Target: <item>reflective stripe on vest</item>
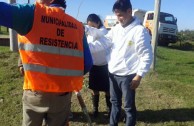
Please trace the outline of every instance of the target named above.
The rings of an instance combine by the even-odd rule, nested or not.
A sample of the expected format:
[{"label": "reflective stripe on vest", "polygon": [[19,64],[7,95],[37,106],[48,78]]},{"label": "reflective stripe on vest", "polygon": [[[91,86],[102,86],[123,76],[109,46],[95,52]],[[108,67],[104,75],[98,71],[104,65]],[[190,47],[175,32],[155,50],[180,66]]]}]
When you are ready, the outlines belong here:
[{"label": "reflective stripe on vest", "polygon": [[19,43],[18,47],[19,47],[20,50],[31,51],[40,52],[44,52],[54,54],[66,55],[79,57],[83,57],[83,52],[79,51],[80,50],[75,50],[63,48],[49,46],[41,45],[36,45],[32,44],[28,43],[30,44]]},{"label": "reflective stripe on vest", "polygon": [[23,64],[23,66],[26,72],[27,71],[33,71],[40,72],[53,75],[62,76],[83,76],[83,71],[75,70],[68,70],[53,68],[51,68],[43,66],[31,64]]},{"label": "reflective stripe on vest", "polygon": [[23,89],[28,89],[41,91],[46,92],[71,92],[75,90],[81,90],[83,82],[84,61],[83,48],[83,39],[84,31],[82,23],[78,22],[77,20],[70,16],[64,13],[64,10],[56,7],[47,7],[41,4],[36,3],[35,7],[34,16],[34,20],[33,25],[31,31],[27,35],[23,36],[18,35],[19,49],[21,59],[24,66],[25,75],[24,78],[24,85]]}]

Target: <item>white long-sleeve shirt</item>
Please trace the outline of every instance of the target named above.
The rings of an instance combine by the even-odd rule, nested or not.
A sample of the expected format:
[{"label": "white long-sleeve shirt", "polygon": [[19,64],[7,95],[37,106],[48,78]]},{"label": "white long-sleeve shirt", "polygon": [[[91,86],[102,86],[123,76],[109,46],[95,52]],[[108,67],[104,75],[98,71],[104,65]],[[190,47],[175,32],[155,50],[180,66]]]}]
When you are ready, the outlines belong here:
[{"label": "white long-sleeve shirt", "polygon": [[145,73],[149,71],[152,61],[152,49],[150,44],[151,38],[146,28],[141,25],[140,24],[138,20],[134,17],[134,21],[129,25],[127,27],[123,27],[119,24],[118,24],[110,30],[106,36],[102,36],[102,35],[99,30],[92,28],[87,28],[86,31],[88,31],[92,30],[91,35],[99,39],[93,43],[89,43],[90,48],[91,52],[96,53],[100,51],[105,50],[106,52],[108,64],[109,72],[113,74],[123,76],[132,74],[136,74],[143,77]]},{"label": "white long-sleeve shirt", "polygon": [[[106,55],[106,51],[104,50],[102,50],[98,52],[97,53],[92,51],[91,52],[92,57],[93,61],[93,64],[99,66],[106,65],[107,63]],[[89,35],[93,33],[88,33],[93,31],[91,30],[87,32],[88,36],[87,34],[87,39],[88,43],[95,43],[96,40],[97,42],[99,38],[94,36]],[[103,35],[102,36],[108,33],[107,29],[103,26],[99,29],[100,34],[99,32],[99,34]],[[90,50],[92,50],[91,48]],[[90,46],[89,47],[90,49]]]}]

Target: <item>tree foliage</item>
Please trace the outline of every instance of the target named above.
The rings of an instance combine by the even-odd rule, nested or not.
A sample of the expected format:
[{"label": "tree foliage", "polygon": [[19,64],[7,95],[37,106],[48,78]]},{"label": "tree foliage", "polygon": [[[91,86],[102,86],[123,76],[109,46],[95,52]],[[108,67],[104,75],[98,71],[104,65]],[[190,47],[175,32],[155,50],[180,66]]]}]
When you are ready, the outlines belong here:
[{"label": "tree foliage", "polygon": [[179,41],[193,41],[194,43],[194,30],[180,30],[182,31],[178,32],[178,37]]}]

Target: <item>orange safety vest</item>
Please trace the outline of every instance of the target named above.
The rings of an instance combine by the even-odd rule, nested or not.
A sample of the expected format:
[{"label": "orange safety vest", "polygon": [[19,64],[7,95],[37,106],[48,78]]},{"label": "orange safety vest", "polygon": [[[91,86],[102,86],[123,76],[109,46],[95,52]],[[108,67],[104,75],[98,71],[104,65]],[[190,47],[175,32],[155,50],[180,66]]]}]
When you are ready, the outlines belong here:
[{"label": "orange safety vest", "polygon": [[72,17],[64,13],[64,10],[56,7],[47,7],[41,4],[36,3],[35,7],[34,16],[34,20],[33,25],[31,31],[27,35],[23,36],[19,35],[18,37],[19,45],[19,50],[21,58],[24,68],[25,75],[24,80],[24,84],[23,88],[33,90],[47,92],[71,92],[75,90],[79,90],[82,88],[83,80],[84,63],[83,54],[83,39],[84,29],[82,24]]}]

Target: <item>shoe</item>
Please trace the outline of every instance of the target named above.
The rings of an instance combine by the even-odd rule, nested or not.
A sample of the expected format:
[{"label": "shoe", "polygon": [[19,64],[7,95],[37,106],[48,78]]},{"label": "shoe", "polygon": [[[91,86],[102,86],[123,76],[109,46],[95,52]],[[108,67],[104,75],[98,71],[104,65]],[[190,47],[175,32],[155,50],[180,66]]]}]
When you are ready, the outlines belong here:
[{"label": "shoe", "polygon": [[98,115],[98,111],[99,99],[99,95],[92,95],[93,111],[93,113],[92,114],[95,119]]},{"label": "shoe", "polygon": [[68,118],[71,119],[73,118],[73,113],[71,111]]}]

